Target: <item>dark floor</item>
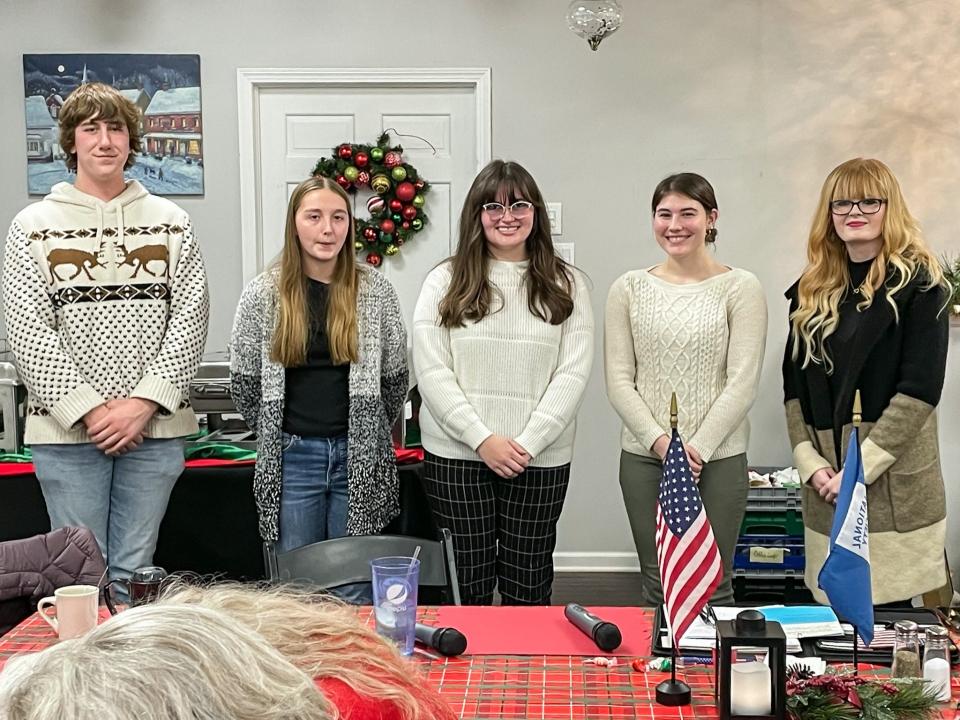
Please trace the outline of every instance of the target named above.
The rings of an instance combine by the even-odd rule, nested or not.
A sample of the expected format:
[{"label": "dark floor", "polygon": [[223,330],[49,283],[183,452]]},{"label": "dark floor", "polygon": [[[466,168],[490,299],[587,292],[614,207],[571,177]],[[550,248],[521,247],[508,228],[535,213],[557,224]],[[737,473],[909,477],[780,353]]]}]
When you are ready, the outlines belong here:
[{"label": "dark floor", "polygon": [[640,572],[556,572],[554,581],[552,601],[553,605],[565,605],[572,602],[583,605],[606,606],[640,606]]}]

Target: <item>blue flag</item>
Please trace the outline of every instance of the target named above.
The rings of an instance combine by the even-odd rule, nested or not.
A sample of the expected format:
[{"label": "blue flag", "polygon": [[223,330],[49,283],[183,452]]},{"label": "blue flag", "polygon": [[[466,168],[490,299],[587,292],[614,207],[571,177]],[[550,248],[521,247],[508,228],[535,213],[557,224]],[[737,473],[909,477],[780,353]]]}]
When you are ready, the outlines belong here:
[{"label": "blue flag", "polygon": [[858,429],[854,427],[850,437],[832,526],[829,553],[818,576],[818,586],[827,595],[833,609],[854,625],[861,639],[869,645],[873,638],[874,618],[869,554],[867,501],[861,454],[858,438]]}]

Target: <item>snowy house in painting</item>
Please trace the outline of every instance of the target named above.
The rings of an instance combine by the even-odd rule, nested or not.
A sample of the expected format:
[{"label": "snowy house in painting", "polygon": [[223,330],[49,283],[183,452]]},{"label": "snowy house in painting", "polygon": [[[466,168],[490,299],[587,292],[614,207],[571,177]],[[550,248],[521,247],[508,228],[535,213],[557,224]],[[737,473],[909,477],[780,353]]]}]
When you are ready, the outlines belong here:
[{"label": "snowy house in painting", "polygon": [[26,119],[27,161],[50,161],[59,153],[58,142],[59,133],[57,123],[51,116],[46,99],[40,95],[25,97]]},{"label": "snowy house in painting", "polygon": [[196,160],[202,159],[202,134],[200,110],[200,87],[186,87],[157,91],[151,100],[144,114],[146,154],[157,156],[178,156]]}]

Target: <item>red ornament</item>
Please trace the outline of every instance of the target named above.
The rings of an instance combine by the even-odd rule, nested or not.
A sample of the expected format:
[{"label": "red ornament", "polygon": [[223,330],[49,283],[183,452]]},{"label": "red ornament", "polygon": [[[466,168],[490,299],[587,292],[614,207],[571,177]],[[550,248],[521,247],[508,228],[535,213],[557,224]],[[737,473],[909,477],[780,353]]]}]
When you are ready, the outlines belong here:
[{"label": "red ornament", "polygon": [[422,180],[417,180],[414,184],[416,190],[422,190],[425,186],[425,182]]},{"label": "red ornament", "polygon": [[364,228],[363,233],[364,238],[370,241],[375,240],[378,234],[377,230],[373,227],[367,226],[369,227]]},{"label": "red ornament", "polygon": [[383,220],[380,225],[381,231],[386,234],[392,234],[395,230],[395,224],[392,219],[387,219]]},{"label": "red ornament", "polygon": [[338,147],[337,153],[340,158],[346,160],[351,158],[353,154],[353,151],[351,146],[347,144],[344,144]]},{"label": "red ornament", "polygon": [[416,217],[418,213],[417,208],[411,205],[409,205],[404,207],[402,211],[402,215],[405,220],[412,220]]},{"label": "red ornament", "polygon": [[395,151],[387,152],[384,158],[384,165],[388,168],[392,168],[401,164],[402,162],[402,157],[401,153]]},{"label": "red ornament", "polygon": [[354,162],[357,167],[364,167],[368,164],[369,160],[369,156],[366,152],[360,151],[356,153],[354,158]]},{"label": "red ornament", "polygon": [[395,192],[398,199],[403,202],[407,203],[413,200],[413,199],[416,194],[416,189],[413,183],[409,182],[401,182],[396,188]]},{"label": "red ornament", "polygon": [[356,183],[362,186],[365,186],[369,185],[371,178],[370,174],[366,171],[360,171],[357,178]]},{"label": "red ornament", "polygon": [[372,266],[376,267],[380,265],[382,261],[382,257],[379,253],[375,252],[369,252],[366,257],[366,262]]},{"label": "red ornament", "polygon": [[401,227],[406,230],[410,228],[410,223],[406,221],[404,221]]},{"label": "red ornament", "polygon": [[390,201],[389,205],[391,212],[400,212],[404,206],[399,199],[394,199]]},{"label": "red ornament", "polygon": [[336,182],[345,189],[349,189],[351,186],[351,181],[346,178],[346,177],[342,175],[338,175],[336,178]]}]

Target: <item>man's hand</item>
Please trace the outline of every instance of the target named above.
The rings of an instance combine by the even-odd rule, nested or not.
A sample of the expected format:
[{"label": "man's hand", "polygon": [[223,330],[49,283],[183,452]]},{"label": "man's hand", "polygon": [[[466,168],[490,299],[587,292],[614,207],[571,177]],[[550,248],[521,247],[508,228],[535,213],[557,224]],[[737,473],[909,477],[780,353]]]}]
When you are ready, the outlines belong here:
[{"label": "man's hand", "polygon": [[521,446],[511,439],[500,435],[493,434],[486,438],[476,450],[485,464],[498,475],[505,478],[512,478],[523,472],[530,462],[530,456]]},{"label": "man's hand", "polygon": [[110,401],[89,412],[84,418],[89,438],[106,454],[116,456],[136,447],[143,441],[143,429],[156,412],[158,406],[155,402],[141,398],[124,398]]}]

